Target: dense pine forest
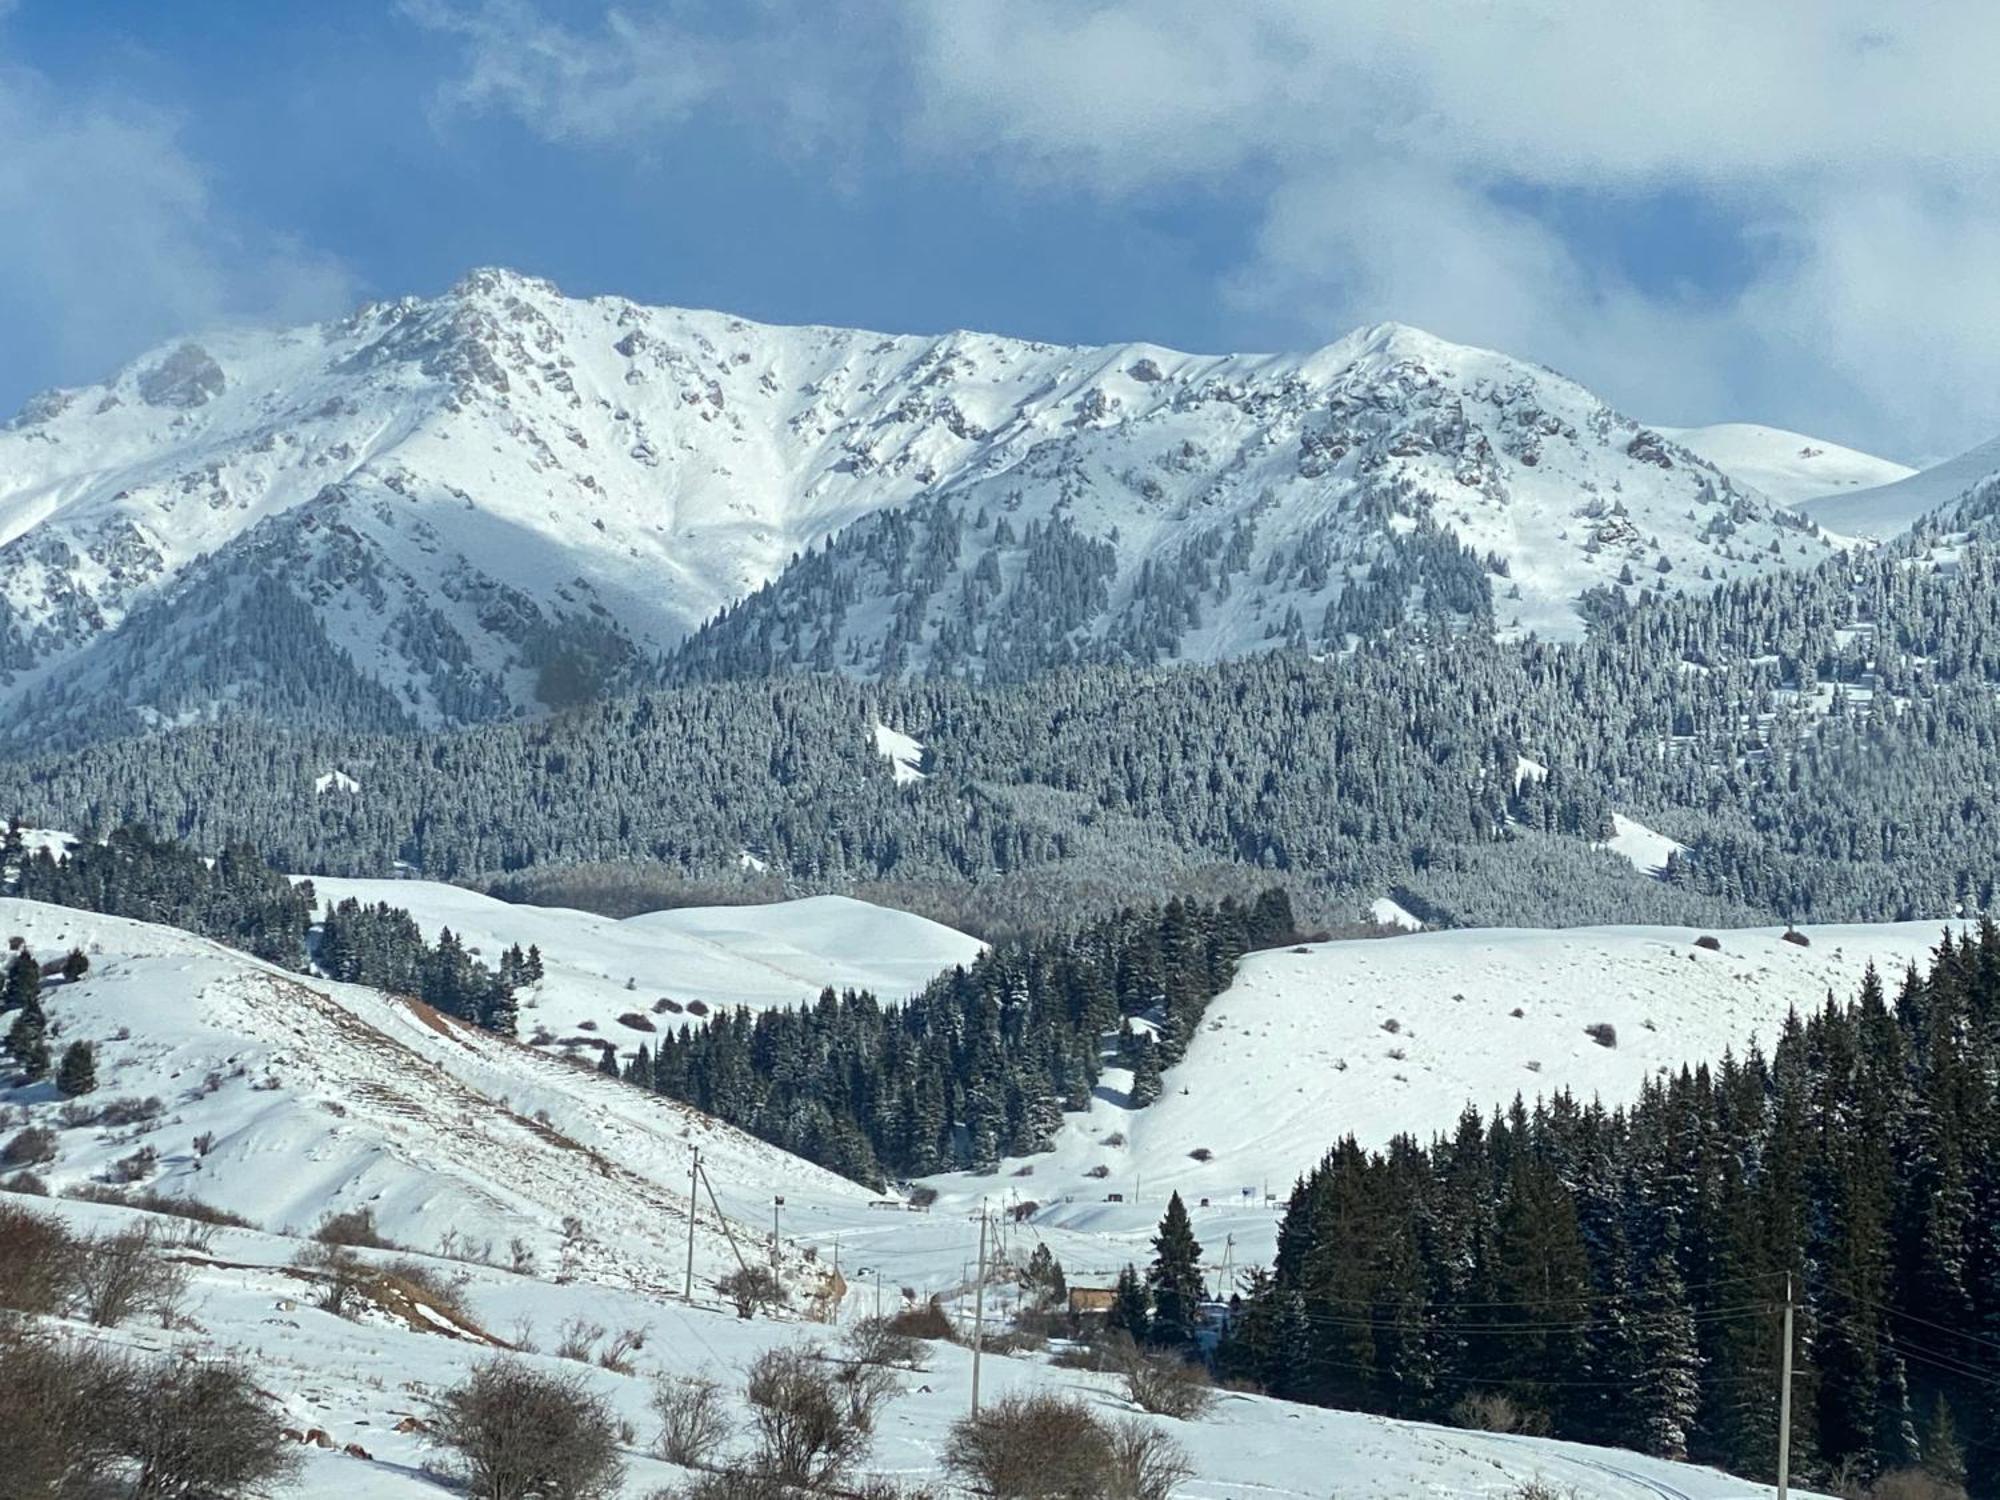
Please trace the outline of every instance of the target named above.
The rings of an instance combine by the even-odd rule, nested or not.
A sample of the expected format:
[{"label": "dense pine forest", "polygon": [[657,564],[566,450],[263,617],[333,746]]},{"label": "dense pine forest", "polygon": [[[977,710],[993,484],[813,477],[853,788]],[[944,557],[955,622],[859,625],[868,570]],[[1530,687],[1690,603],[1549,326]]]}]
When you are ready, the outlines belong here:
[{"label": "dense pine forest", "polygon": [[[1162,899],[1219,867],[1256,870],[1346,911],[1387,890],[1438,924],[1897,919],[1987,907],[2000,874],[2000,823],[1983,791],[2000,780],[2000,565],[1989,542],[1946,547],[1932,534],[1892,551],[1721,589],[1706,598],[1612,591],[1591,601],[1591,638],[1569,647],[1436,628],[1368,638],[1331,657],[1282,646],[1259,658],[1202,668],[1069,667],[1020,682],[862,681],[833,672],[711,683],[589,705],[553,719],[416,737],[288,731],[240,720],[0,766],[0,795],[33,823],[84,830],[140,822],[209,850],[246,841],[287,869],[465,879],[593,861],[645,861],[690,875],[730,875],[749,852],[799,889],[843,889],[868,880],[1031,887],[1048,922],[1074,912],[1080,890]],[[1689,846],[1660,883],[1595,848],[1615,807]],[[871,739],[881,721],[927,746],[924,780],[898,784]]]},{"label": "dense pine forest", "polygon": [[1294,1399],[1412,1418],[1492,1423],[1710,1462],[1739,1474],[1769,1478],[1775,1469],[1780,1315],[1789,1290],[1797,1315],[1793,1475],[1832,1485],[1919,1465],[1982,1496],[2000,1495],[2000,931],[1989,923],[1956,944],[1947,933],[1927,973],[1909,972],[1890,996],[1872,970],[1856,1000],[1789,1021],[1769,1058],[1755,1051],[1656,1082],[1629,1108],[1609,1110],[1562,1095],[1486,1119],[1468,1111],[1453,1136],[1425,1146],[1407,1138],[1376,1154],[1342,1141],[1291,1193],[1274,1266],[1253,1276],[1217,1355],[1220,1369]]},{"label": "dense pine forest", "polygon": [[753,1014],[743,1008],[662,1039],[655,1055],[642,1048],[623,1070],[628,1080],[681,1099],[850,1178],[871,1183],[956,1169],[992,1170],[1000,1160],[1052,1147],[1063,1112],[1085,1109],[1099,1075],[1106,1037],[1117,1036],[1121,1061],[1134,1069],[1133,1103],[1148,1104],[1159,1095],[1161,1069],[1181,1059],[1209,1000],[1226,988],[1243,953],[1295,939],[1293,915],[1283,891],[1273,889],[1247,907],[1227,899],[1211,908],[1175,900],[1158,909],[1122,912],[1076,931],[996,946],[971,965],[941,976],[905,1005],[884,1007],[866,993],[826,991],[815,1006]]}]

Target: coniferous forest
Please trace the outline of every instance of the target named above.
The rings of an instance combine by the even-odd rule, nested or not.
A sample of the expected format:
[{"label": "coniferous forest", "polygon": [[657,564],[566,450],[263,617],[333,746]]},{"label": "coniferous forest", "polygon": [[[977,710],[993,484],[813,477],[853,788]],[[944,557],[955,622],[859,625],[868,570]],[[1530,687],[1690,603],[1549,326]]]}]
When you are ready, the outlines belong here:
[{"label": "coniferous forest", "polygon": [[1209,1000],[1227,986],[1243,953],[1295,939],[1292,911],[1282,890],[1273,889],[1247,907],[1227,899],[1211,908],[1174,899],[1159,909],[1120,912],[1077,931],[996,946],[971,965],[941,976],[905,1005],[884,1007],[870,994],[826,991],[815,1006],[751,1013],[743,1008],[663,1038],[655,1055],[641,1048],[625,1074],[856,1180],[872,1183],[957,1169],[992,1170],[1000,1160],[1049,1148],[1064,1112],[1084,1109],[1099,1075],[1105,1036],[1118,1033],[1122,1062],[1134,1069],[1134,1103],[1157,1097],[1161,1069],[1180,1059]]},{"label": "coniferous forest", "polygon": [[1291,1192],[1274,1266],[1251,1277],[1216,1358],[1220,1369],[1294,1399],[1419,1419],[1494,1423],[1497,1402],[1519,1429],[1699,1460],[1767,1480],[1775,1470],[1780,1317],[1789,1290],[1797,1319],[1792,1475],[1834,1485],[1919,1466],[1980,1496],[2000,1495],[2000,931],[1987,922],[1961,943],[1946,935],[1929,967],[1887,987],[1872,971],[1856,998],[1789,1021],[1770,1056],[1727,1057],[1651,1084],[1632,1106],[1610,1110],[1563,1095],[1487,1118],[1468,1111],[1449,1140],[1399,1140],[1377,1153],[1343,1140]]}]

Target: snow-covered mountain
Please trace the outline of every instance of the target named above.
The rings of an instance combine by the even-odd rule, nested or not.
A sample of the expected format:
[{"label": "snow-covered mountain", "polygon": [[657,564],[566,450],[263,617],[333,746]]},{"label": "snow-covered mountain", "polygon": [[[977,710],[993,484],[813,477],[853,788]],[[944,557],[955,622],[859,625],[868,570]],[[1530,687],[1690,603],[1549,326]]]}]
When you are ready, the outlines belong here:
[{"label": "snow-covered mountain", "polygon": [[1830,442],[1783,429],[1752,423],[1725,423],[1696,428],[1657,428],[1661,433],[1777,502],[1799,508],[1818,499],[1899,482],[1917,472],[1911,467]]},{"label": "snow-covered mountain", "polygon": [[479,721],[643,681],[688,632],[809,554],[837,579],[800,565],[757,617],[768,653],[854,667],[1031,663],[1091,649],[1130,656],[1210,658],[1392,620],[1413,608],[1494,618],[1495,628],[1568,632],[1586,587],[1684,587],[1820,557],[1828,544],[1767,496],[1552,372],[1386,324],[1302,356],[1195,356],[1143,344],[1075,349],[960,332],[934,338],[756,325],[728,315],[567,298],[544,281],[482,270],[438,298],[371,305],[340,321],[280,332],[228,332],[154,351],[99,386],[38,396],[0,434],[0,707],[15,732],[70,738],[236,710],[361,725]]},{"label": "snow-covered mountain", "polygon": [[1995,438],[1957,457],[1889,483],[1829,494],[1800,503],[1800,511],[1826,530],[1843,536],[1879,541],[1895,537],[1926,516],[1948,509],[1967,518],[1990,513],[2000,496],[2000,438]]}]

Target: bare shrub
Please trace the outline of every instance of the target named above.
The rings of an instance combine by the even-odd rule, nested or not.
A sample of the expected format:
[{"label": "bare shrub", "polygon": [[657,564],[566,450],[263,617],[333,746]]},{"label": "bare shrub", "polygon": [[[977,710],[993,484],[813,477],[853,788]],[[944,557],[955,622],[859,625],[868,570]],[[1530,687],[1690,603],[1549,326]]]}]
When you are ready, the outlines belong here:
[{"label": "bare shrub", "polygon": [[0,1150],[0,1167],[28,1167],[47,1164],[55,1160],[57,1153],[57,1137],[55,1131],[46,1127],[30,1126],[18,1132]]},{"label": "bare shrub", "polygon": [[721,1384],[707,1376],[661,1377],[655,1381],[650,1404],[661,1423],[654,1450],[663,1458],[684,1468],[706,1467],[721,1447],[729,1441],[735,1428]]},{"label": "bare shrub", "polygon": [[597,1357],[598,1366],[615,1373],[630,1375],[635,1370],[630,1356],[644,1346],[647,1330],[642,1327],[629,1327],[615,1332]]},{"label": "bare shrub", "polygon": [[128,1397],[128,1371],[123,1362],[97,1349],[27,1335],[0,1327],[0,1407],[8,1416],[0,1425],[0,1493],[12,1496],[83,1496],[97,1493],[122,1461],[113,1423],[106,1416],[119,1411]]},{"label": "bare shrub", "polygon": [[920,1368],[927,1352],[921,1338],[898,1326],[898,1318],[912,1317],[916,1314],[901,1314],[896,1318],[868,1318],[851,1325],[843,1336],[843,1348],[848,1358],[859,1364],[892,1367],[913,1370]]},{"label": "bare shrub", "polygon": [[105,1128],[123,1128],[150,1122],[165,1114],[165,1103],[156,1095],[141,1099],[128,1097],[108,1101],[96,1108],[95,1123]]},{"label": "bare shrub", "polygon": [[1721,951],[1722,946],[1720,940],[1712,935],[1704,935],[1696,938],[1694,946],[1707,951]]},{"label": "bare shrub", "polygon": [[1110,1175],[1109,1165],[1099,1164],[1089,1168],[1085,1175],[1092,1179],[1107,1179]]},{"label": "bare shrub", "polygon": [[608,1407],[580,1374],[546,1374],[503,1356],[478,1366],[464,1381],[444,1392],[433,1404],[428,1442],[451,1455],[446,1466],[480,1500],[590,1500],[615,1494],[623,1478],[616,1423]]},{"label": "bare shrub", "polygon": [[243,1216],[185,1195],[167,1194],[153,1190],[119,1188],[104,1184],[80,1184],[63,1195],[76,1200],[126,1207],[219,1227],[256,1228],[255,1224]]},{"label": "bare shrub", "polygon": [[151,1176],[157,1166],[158,1152],[153,1146],[144,1146],[110,1164],[106,1169],[106,1179],[113,1184],[122,1185],[140,1182]]},{"label": "bare shrub", "polygon": [[824,1488],[837,1480],[858,1461],[868,1445],[869,1433],[855,1421],[848,1396],[832,1369],[807,1348],[775,1348],[766,1351],[752,1364],[746,1388],[758,1449],[754,1465],[758,1472],[788,1484]]},{"label": "bare shrub", "polygon": [[1189,1152],[1189,1157],[1199,1163],[1207,1163],[1213,1160],[1214,1154],[1210,1148],[1199,1147]]},{"label": "bare shrub", "polygon": [[1204,1369],[1177,1356],[1134,1349],[1124,1354],[1123,1371],[1129,1397],[1146,1412],[1186,1420],[1197,1420],[1211,1409],[1216,1395]]},{"label": "bare shrub", "polygon": [[373,1208],[362,1207],[348,1211],[327,1213],[313,1232],[313,1237],[324,1244],[379,1249],[399,1248],[378,1231]]},{"label": "bare shrub", "polygon": [[0,1204],[0,1308],[22,1313],[47,1315],[61,1311],[68,1301],[75,1281],[79,1245],[60,1220],[10,1204]]},{"label": "bare shrub", "polygon": [[296,1447],[284,1437],[279,1416],[259,1394],[249,1369],[235,1362],[167,1360],[134,1374],[134,1398],[119,1436],[126,1455],[138,1466],[133,1496],[153,1500],[192,1500],[241,1495],[292,1477],[300,1463]]},{"label": "bare shrub", "polygon": [[[1859,1492],[1865,1500],[1965,1500],[1966,1491],[1963,1485],[1947,1480],[1921,1468],[1905,1468],[1882,1474],[1864,1491]],[[1836,1487],[1832,1493],[1841,1494],[1846,1492]]]},{"label": "bare shrub", "polygon": [[911,1205],[920,1209],[928,1209],[934,1205],[938,1198],[938,1191],[929,1185],[919,1184],[909,1191],[908,1200]]},{"label": "bare shrub", "polygon": [[1461,1397],[1452,1408],[1451,1419],[1456,1426],[1495,1433],[1535,1435],[1546,1434],[1550,1425],[1547,1414],[1528,1407],[1503,1392],[1473,1392]]},{"label": "bare shrub", "polygon": [[769,1269],[761,1266],[748,1266],[727,1274],[716,1282],[717,1290],[735,1304],[740,1317],[749,1318],[762,1311],[784,1305],[787,1295],[782,1285]]},{"label": "bare shrub", "polygon": [[165,1258],[154,1234],[149,1229],[129,1228],[81,1241],[75,1264],[75,1287],[81,1311],[90,1322],[101,1327],[116,1326],[138,1312],[153,1311],[166,1320],[172,1317],[187,1289],[187,1268]]},{"label": "bare shrub", "polygon": [[1111,1436],[1104,1424],[1078,1399],[1041,1392],[1004,1395],[953,1426],[943,1455],[946,1471],[998,1500],[1033,1500],[1037,1497],[1098,1497],[1110,1494],[1113,1460]]},{"label": "bare shrub", "polygon": [[835,1381],[841,1388],[846,1402],[849,1421],[864,1434],[872,1434],[879,1410],[902,1391],[895,1370],[887,1366],[870,1364],[849,1364],[838,1368]]},{"label": "bare shrub", "polygon": [[1591,1023],[1584,1028],[1584,1033],[1599,1045],[1608,1049],[1615,1049],[1618,1043],[1616,1027],[1607,1022]]},{"label": "bare shrub", "polygon": [[45,1179],[31,1172],[19,1171],[0,1179],[0,1191],[14,1194],[46,1197],[50,1196],[48,1184]]},{"label": "bare shrub", "polygon": [[293,1269],[318,1285],[319,1289],[312,1303],[317,1309],[339,1317],[347,1317],[357,1310],[363,1300],[364,1287],[369,1273],[361,1259],[345,1246],[319,1243],[303,1248],[293,1260]]},{"label": "bare shrub", "polygon": [[888,1333],[922,1340],[949,1341],[955,1337],[955,1328],[937,1298],[933,1297],[920,1306],[906,1307],[885,1319],[885,1329]]},{"label": "bare shrub", "polygon": [[1561,1487],[1538,1476],[1519,1485],[1508,1495],[1507,1500],[1580,1500],[1579,1492],[1572,1487]]},{"label": "bare shrub", "polygon": [[1107,1493],[1119,1500],[1168,1500],[1177,1486],[1195,1473],[1184,1449],[1174,1439],[1149,1424],[1129,1418],[1111,1427],[1111,1486]]},{"label": "bare shrub", "polygon": [[618,1017],[619,1024],[636,1031],[649,1033],[656,1032],[658,1028],[650,1018],[638,1012],[625,1012]]},{"label": "bare shrub", "polygon": [[582,1363],[590,1363],[595,1345],[607,1333],[605,1327],[578,1316],[567,1321],[558,1329],[558,1339],[554,1351],[556,1357]]}]

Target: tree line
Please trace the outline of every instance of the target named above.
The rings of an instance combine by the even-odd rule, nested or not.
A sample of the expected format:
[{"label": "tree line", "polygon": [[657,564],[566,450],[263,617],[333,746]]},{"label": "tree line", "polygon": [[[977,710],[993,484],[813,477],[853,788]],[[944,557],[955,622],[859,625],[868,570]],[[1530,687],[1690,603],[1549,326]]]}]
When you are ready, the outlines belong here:
[{"label": "tree line", "polygon": [[1292,1190],[1272,1267],[1251,1276],[1217,1356],[1222,1369],[1293,1399],[1418,1419],[1477,1421],[1499,1411],[1513,1427],[1710,1463],[1767,1479],[1776,1465],[1780,1312],[1789,1296],[1796,1315],[1792,1473],[1816,1484],[1857,1484],[1917,1466],[1980,1497],[2000,1494],[2000,930],[1984,922],[1973,936],[1943,938],[1926,972],[1909,971],[1891,998],[1872,970],[1852,1003],[1789,1018],[1769,1058],[1758,1050],[1652,1082],[1631,1107],[1611,1110],[1562,1095],[1485,1118],[1469,1110],[1452,1135],[1424,1146],[1406,1137],[1375,1153],[1344,1139]]},{"label": "tree line", "polygon": [[937,979],[906,1004],[884,1006],[866,992],[826,990],[814,1005],[752,1013],[744,1007],[661,1037],[656,1053],[641,1046],[621,1069],[627,1080],[677,1098],[852,1179],[873,1184],[949,1170],[992,1170],[1001,1160],[1050,1148],[1064,1112],[1087,1108],[1108,1047],[1134,1072],[1133,1103],[1148,1104],[1159,1094],[1161,1070],[1181,1057],[1209,1000],[1228,986],[1242,953],[1295,939],[1293,913],[1282,890],[1273,889],[1247,905],[1227,898],[1211,907],[1172,899],[1160,908],[1124,911],[1068,932],[1003,943]]},{"label": "tree line", "polygon": [[[408,911],[383,903],[367,904],[348,898],[320,913],[312,881],[289,879],[246,843],[229,844],[212,861],[180,842],[159,839],[144,827],[122,826],[101,842],[82,840],[60,854],[47,848],[26,853],[18,818],[5,835],[4,889],[18,897],[184,929],[240,949],[289,969],[412,996],[441,1011],[511,1037],[516,1027],[515,991],[542,977],[540,952],[515,945],[504,952],[496,970],[472,955],[447,927],[430,943]],[[10,980],[0,1010],[25,1010]]]}]

